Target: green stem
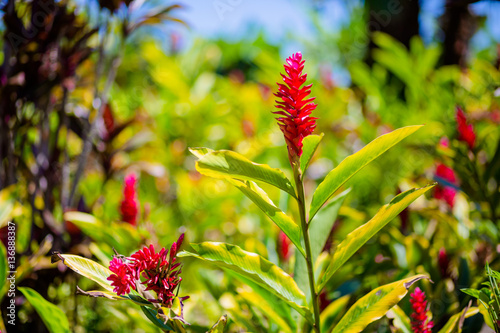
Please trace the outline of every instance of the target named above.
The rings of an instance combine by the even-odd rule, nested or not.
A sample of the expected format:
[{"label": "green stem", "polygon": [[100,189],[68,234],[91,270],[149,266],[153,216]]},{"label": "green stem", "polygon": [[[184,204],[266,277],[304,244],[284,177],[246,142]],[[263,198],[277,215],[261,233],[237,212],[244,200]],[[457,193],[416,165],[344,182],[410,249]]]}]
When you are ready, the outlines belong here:
[{"label": "green stem", "polygon": [[300,170],[300,166],[296,164],[293,169],[294,169],[294,175],[295,181],[297,188],[297,199],[298,205],[301,224],[301,228],[304,240],[306,256],[306,261],[308,273],[309,283],[313,306],[314,312],[314,317],[315,323],[313,328],[315,332],[320,332],[320,321],[319,312],[318,295],[316,291],[314,273],[314,269],[312,259],[310,241],[307,220],[306,220],[304,187],[303,186],[302,175]]}]

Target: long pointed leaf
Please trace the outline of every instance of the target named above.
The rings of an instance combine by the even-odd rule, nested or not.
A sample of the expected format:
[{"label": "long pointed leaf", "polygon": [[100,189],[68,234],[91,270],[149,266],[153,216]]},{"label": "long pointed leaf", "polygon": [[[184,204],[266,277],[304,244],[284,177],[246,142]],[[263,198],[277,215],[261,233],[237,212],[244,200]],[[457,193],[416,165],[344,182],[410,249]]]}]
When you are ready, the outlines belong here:
[{"label": "long pointed leaf", "polygon": [[52,257],[52,263],[62,260],[65,265],[77,273],[86,277],[92,280],[100,285],[105,289],[109,291],[113,292],[113,288],[110,281],[106,279],[113,273],[109,269],[89,259],[75,255],[72,255],[55,253]]},{"label": "long pointed leaf", "polygon": [[248,252],[235,245],[216,242],[204,242],[197,244],[191,244],[196,253],[184,251],[177,255],[180,257],[192,256],[212,263],[220,267],[231,270],[245,278],[247,278],[284,300],[311,322],[312,320],[312,315],[309,309],[303,306],[306,301],[304,293],[298,287],[294,280],[285,272],[280,268],[271,262],[257,254]]},{"label": "long pointed leaf", "polygon": [[348,303],[350,296],[346,295],[339,298],[331,303],[322,311],[320,316],[321,326],[321,332],[326,333],[331,331],[335,322],[340,315],[344,310]]},{"label": "long pointed leaf", "polygon": [[308,220],[312,220],[318,211],[329,198],[346,182],[353,176],[368,164],[392,147],[423,126],[419,125],[417,126],[410,126],[401,128],[377,138],[371,142],[359,151],[347,157],[335,168],[330,172],[316,190],[313,196]]},{"label": "long pointed leaf", "polygon": [[473,307],[469,309],[468,309],[466,313],[461,312],[454,315],[453,315],[438,333],[450,333],[455,332],[455,330],[460,319],[462,315],[465,315],[464,318],[468,318],[480,312],[478,307]]},{"label": "long pointed leaf", "polygon": [[304,138],[303,141],[303,149],[302,154],[300,158],[300,165],[302,173],[303,174],[304,174],[316,150],[324,135],[322,132],[320,135],[310,135]]},{"label": "long pointed leaf", "polygon": [[281,170],[262,164],[254,163],[243,156],[235,152],[226,150],[212,151],[198,149],[193,152],[199,159],[196,164],[197,170],[202,174],[216,178],[233,178],[242,180],[259,181],[267,183],[276,187],[288,193],[294,197],[296,196],[294,188],[290,181]]},{"label": "long pointed leaf", "polygon": [[427,277],[424,275],[417,275],[399,281],[376,288],[355,303],[342,318],[331,333],[359,333],[371,323],[381,318],[406,295],[412,284],[419,280]]},{"label": "long pointed leaf", "polygon": [[305,252],[301,245],[301,231],[299,226],[287,215],[276,206],[268,196],[266,192],[253,182],[249,181],[242,181],[231,179],[227,180],[236,187],[255,203],[260,208],[290,239],[302,254],[305,255]]},{"label": "long pointed leaf", "polygon": [[383,206],[371,220],[348,234],[346,238],[337,246],[333,258],[326,271],[317,290],[320,291],[337,270],[364,244],[373,236],[378,232],[404,209],[420,196],[435,185],[429,185],[422,188],[409,190],[402,193],[392,199],[390,203]]},{"label": "long pointed leaf", "polygon": [[60,308],[46,300],[38,293],[34,290],[30,288],[26,287],[19,287],[18,290],[21,291],[28,301],[38,313],[45,325],[51,333],[61,333],[70,332],[69,323],[67,318],[63,311]]}]

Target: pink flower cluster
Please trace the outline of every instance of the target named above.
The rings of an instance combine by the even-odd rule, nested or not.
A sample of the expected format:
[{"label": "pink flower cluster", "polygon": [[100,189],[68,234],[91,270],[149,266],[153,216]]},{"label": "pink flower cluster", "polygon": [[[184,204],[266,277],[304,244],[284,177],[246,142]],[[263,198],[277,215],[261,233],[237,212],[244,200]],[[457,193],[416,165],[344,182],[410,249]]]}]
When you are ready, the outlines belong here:
[{"label": "pink flower cluster", "polygon": [[411,316],[412,321],[411,322],[412,329],[414,333],[432,333],[433,322],[428,320],[427,313],[427,305],[426,296],[424,292],[418,287],[414,290],[416,291],[410,295],[411,297],[410,302],[412,305],[413,312]]},{"label": "pink flower cluster", "polygon": [[307,74],[302,74],[305,62],[302,58],[302,54],[298,52],[287,58],[284,67],[287,75],[281,74],[285,84],[277,83],[278,87],[278,92],[274,95],[282,100],[277,102],[276,108],[281,110],[272,113],[279,115],[277,119],[281,130],[283,132],[287,145],[290,162],[294,164],[302,154],[303,138],[311,134],[316,127],[315,118],[310,116],[312,112],[318,106],[312,102],[315,98],[307,98],[311,91],[312,84],[301,87],[305,82],[307,78]]},{"label": "pink flower cluster", "polygon": [[[136,252],[128,258],[124,259],[116,257],[111,261],[109,269],[113,272],[108,278],[112,283],[114,290],[118,295],[122,295],[130,293],[130,289],[137,289],[136,283],[140,283],[146,286],[146,291],[154,291],[157,296],[157,300],[149,300],[169,306],[182,279],[180,276],[181,270],[180,263],[176,263],[176,254],[182,244],[184,237],[183,233],[177,241],[172,244],[170,251],[163,248],[157,253],[152,245]],[[187,299],[189,297],[183,297],[181,300]]]}]

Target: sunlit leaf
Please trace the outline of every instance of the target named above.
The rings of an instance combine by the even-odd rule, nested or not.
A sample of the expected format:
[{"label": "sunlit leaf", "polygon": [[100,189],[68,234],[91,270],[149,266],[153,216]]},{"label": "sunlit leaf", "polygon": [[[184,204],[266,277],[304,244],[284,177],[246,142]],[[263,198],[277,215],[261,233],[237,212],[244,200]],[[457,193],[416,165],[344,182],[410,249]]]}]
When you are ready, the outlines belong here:
[{"label": "sunlit leaf", "polygon": [[[291,183],[281,170],[273,168],[267,165],[255,163],[249,160],[241,155],[231,151],[223,150],[205,153],[197,162],[196,165],[197,170],[202,174],[216,178],[223,178],[221,179],[233,178],[242,180],[259,181],[273,185],[295,197],[295,190]],[[198,153],[202,150],[197,150]]]},{"label": "sunlit leaf", "polygon": [[300,165],[302,173],[303,174],[304,174],[314,154],[322,139],[324,135],[322,132],[320,135],[310,135],[304,138],[303,141],[303,145],[302,154],[300,158]]},{"label": "sunlit leaf", "polygon": [[333,255],[333,258],[326,271],[317,290],[320,291],[337,270],[364,244],[394,218],[404,209],[420,196],[433,187],[435,185],[429,185],[422,188],[409,190],[402,193],[392,199],[390,203],[383,206],[370,221],[359,227],[347,235],[347,236],[337,247]]},{"label": "sunlit leaf", "polygon": [[391,319],[393,319],[393,323],[394,327],[398,328],[403,333],[413,333],[413,331],[411,325],[411,320],[406,314],[400,307],[396,305],[392,309],[387,312],[387,317]]},{"label": "sunlit leaf", "polygon": [[258,185],[250,181],[242,181],[231,179],[227,179],[248,197],[286,234],[303,255],[305,253],[301,245],[301,231],[299,226],[294,221],[294,220],[280,210],[272,201],[268,196],[266,192],[261,189]]},{"label": "sunlit leaf", "polygon": [[197,244],[191,244],[196,253],[184,251],[177,255],[181,257],[192,256],[212,263],[223,268],[228,269],[251,280],[272,293],[286,301],[290,305],[310,321],[312,321],[312,316],[308,308],[304,307],[305,301],[305,296],[291,277],[279,267],[257,254],[248,252],[235,245],[216,242],[205,242]]},{"label": "sunlit leaf", "polygon": [[417,275],[399,281],[376,288],[356,302],[347,312],[333,330],[332,333],[355,333],[360,332],[371,323],[381,318],[406,295],[412,284],[419,280],[427,277],[424,275]]},{"label": "sunlit leaf", "polygon": [[33,307],[37,312],[47,328],[51,333],[59,333],[70,332],[69,323],[67,318],[63,311],[60,308],[46,300],[38,293],[34,290],[30,288],[26,287],[19,287],[18,290],[22,292],[26,299]]},{"label": "sunlit leaf", "polygon": [[13,271],[8,267],[7,256],[7,252],[5,247],[3,243],[1,241],[0,243],[0,281],[6,281],[7,273],[9,271]]},{"label": "sunlit leaf", "polygon": [[[456,328],[459,321],[463,314],[463,312],[459,312],[451,317],[448,321],[441,329],[438,333],[451,333],[456,332]],[[473,308],[469,308],[465,314],[464,318],[468,318],[478,313],[479,313],[479,308],[475,307],[471,307]]]},{"label": "sunlit leaf", "polygon": [[337,167],[330,171],[322,183],[318,187],[315,192],[312,199],[309,216],[311,221],[318,211],[329,198],[346,182],[353,176],[367,165],[389,149],[423,126],[418,125],[400,128],[390,133],[380,136],[371,142],[359,151],[345,158]]},{"label": "sunlit leaf", "polygon": [[62,260],[65,265],[77,273],[88,278],[97,283],[105,289],[109,291],[113,292],[113,288],[110,281],[106,279],[113,273],[109,269],[89,259],[75,255],[72,255],[55,253],[52,257],[52,263]]},{"label": "sunlit leaf", "polygon": [[348,303],[350,296],[346,295],[337,299],[331,303],[322,311],[320,316],[321,328],[321,332],[324,333],[330,332],[333,328],[335,323],[338,319],[338,318],[344,310]]},{"label": "sunlit leaf", "polygon": [[264,299],[259,295],[256,292],[247,290],[239,289],[238,294],[247,302],[253,306],[257,308],[268,318],[279,326],[281,330],[285,332],[292,333],[292,329],[290,327],[282,317],[275,311],[273,307],[268,304],[265,299]]},{"label": "sunlit leaf", "polygon": [[227,315],[224,315],[219,318],[219,319],[211,328],[207,333],[223,333],[226,325],[227,323]]}]

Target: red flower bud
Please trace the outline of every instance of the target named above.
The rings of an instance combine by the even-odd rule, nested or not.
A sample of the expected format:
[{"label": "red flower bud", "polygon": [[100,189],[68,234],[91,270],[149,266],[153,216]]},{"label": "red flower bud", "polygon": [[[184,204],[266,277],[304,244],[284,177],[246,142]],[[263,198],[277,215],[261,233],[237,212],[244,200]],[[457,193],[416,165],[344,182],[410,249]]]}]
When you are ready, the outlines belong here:
[{"label": "red flower bud", "polygon": [[279,256],[282,261],[288,261],[289,258],[291,253],[290,250],[291,241],[283,231],[280,231],[278,238],[277,244],[278,246],[278,252]]},{"label": "red flower bud", "polygon": [[315,98],[307,98],[311,91],[312,84],[301,87],[306,82],[307,74],[301,74],[304,67],[304,61],[300,52],[298,52],[287,59],[284,67],[287,75],[281,74],[283,78],[284,84],[277,83],[279,90],[274,95],[282,100],[277,102],[276,108],[281,110],[272,113],[279,115],[277,119],[281,130],[283,132],[287,145],[290,162],[293,164],[297,162],[302,154],[303,138],[311,134],[314,130],[316,126],[315,122],[316,118],[310,116],[312,111],[318,106],[312,102]]},{"label": "red flower bud", "polygon": [[125,184],[123,190],[123,199],[120,206],[122,221],[126,222],[136,226],[139,209],[139,204],[135,187],[137,180],[136,176],[134,174],[130,174],[125,177]]},{"label": "red flower bud", "polygon": [[470,149],[473,149],[474,145],[475,145],[476,135],[474,132],[473,126],[472,125],[467,123],[467,120],[465,114],[461,108],[457,107],[456,117],[457,121],[457,128],[459,136],[459,140],[467,143]]}]

